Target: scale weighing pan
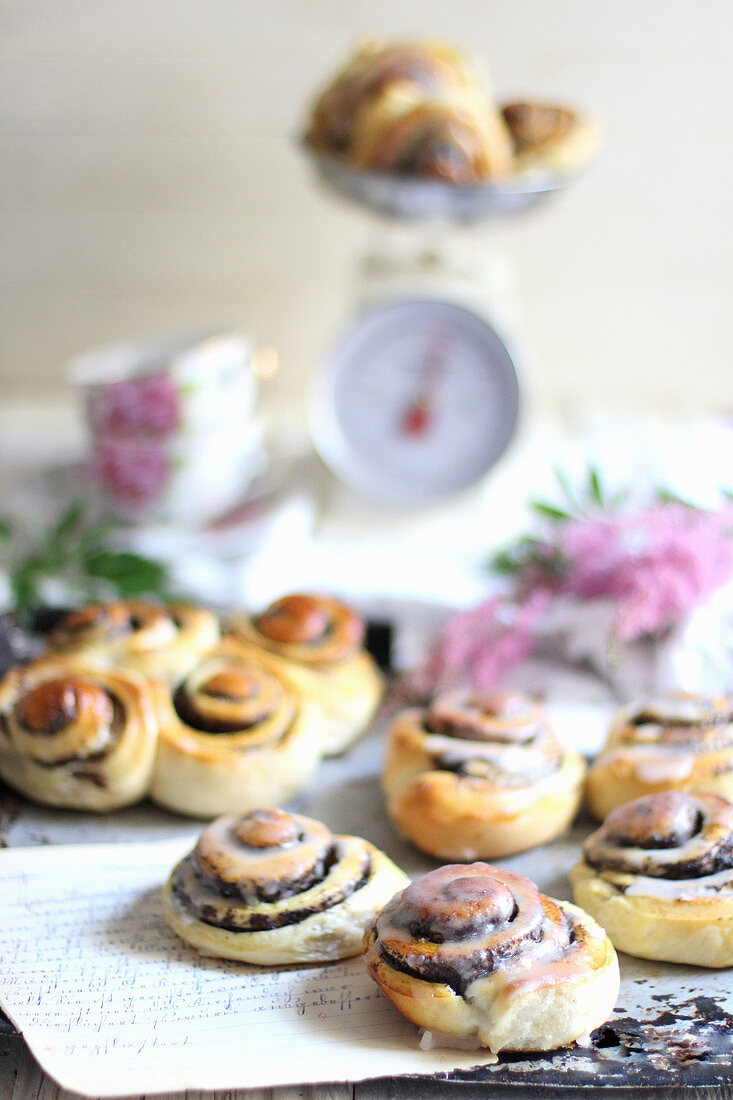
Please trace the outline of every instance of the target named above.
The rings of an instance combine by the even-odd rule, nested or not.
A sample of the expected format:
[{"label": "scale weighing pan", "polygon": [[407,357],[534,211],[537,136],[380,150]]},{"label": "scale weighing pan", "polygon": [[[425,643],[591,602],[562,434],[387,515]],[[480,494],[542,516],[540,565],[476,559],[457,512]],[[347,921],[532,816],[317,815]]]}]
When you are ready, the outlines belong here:
[{"label": "scale weighing pan", "polygon": [[313,161],[319,180],[331,191],[358,205],[392,218],[417,220],[438,219],[468,223],[523,212],[538,205],[572,181],[573,175],[541,171],[519,174],[507,180],[459,186],[438,180],[415,178],[358,169],[341,158],[318,151],[303,143]]}]

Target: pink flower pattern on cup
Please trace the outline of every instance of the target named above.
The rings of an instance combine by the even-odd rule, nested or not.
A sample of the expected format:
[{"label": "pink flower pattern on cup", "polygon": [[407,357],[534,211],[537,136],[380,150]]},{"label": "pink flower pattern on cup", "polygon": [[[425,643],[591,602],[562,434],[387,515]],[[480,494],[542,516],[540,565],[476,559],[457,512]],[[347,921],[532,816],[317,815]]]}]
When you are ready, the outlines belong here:
[{"label": "pink flower pattern on cup", "polygon": [[169,473],[168,460],[163,451],[153,445],[149,446],[137,445],[129,447],[123,442],[108,439],[95,442],[92,457],[92,470],[96,479],[113,498],[124,504],[139,505],[149,504],[159,497],[167,484]]},{"label": "pink flower pattern on cup", "polygon": [[148,434],[159,436],[168,435],[176,431],[180,423],[180,406],[179,395],[173,380],[166,375],[150,375],[93,388],[88,398],[90,423],[95,434],[133,435]]}]

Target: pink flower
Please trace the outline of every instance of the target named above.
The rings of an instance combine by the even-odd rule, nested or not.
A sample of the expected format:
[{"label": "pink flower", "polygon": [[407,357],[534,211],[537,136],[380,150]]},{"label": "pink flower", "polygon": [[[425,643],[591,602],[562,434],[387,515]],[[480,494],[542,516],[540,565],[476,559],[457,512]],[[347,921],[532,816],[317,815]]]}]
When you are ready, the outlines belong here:
[{"label": "pink flower", "polygon": [[558,532],[559,550],[568,563],[561,590],[582,600],[610,599],[617,604],[616,632],[623,640],[632,640],[646,634],[660,634],[680,620],[733,575],[733,516],[728,508],[716,513],[703,512],[678,503],[669,503],[625,515],[569,520]]},{"label": "pink flower", "polygon": [[507,592],[451,618],[437,639],[424,665],[412,679],[409,687],[426,696],[459,683],[468,683],[480,690],[491,690],[510,669],[530,655],[537,645],[538,627],[546,611],[559,599],[586,602],[601,600],[615,606],[609,639],[629,642],[644,636],[660,636],[683,619],[716,590],[733,577],[733,505],[713,514],[671,501],[628,513],[601,512],[554,520],[550,538],[530,541],[531,553],[516,560]]},{"label": "pink flower", "polygon": [[547,592],[538,591],[521,603],[514,603],[503,597],[494,597],[470,610],[456,614],[448,622],[432,647],[427,661],[411,682],[410,691],[416,695],[431,696],[437,688],[444,689],[468,682],[480,691],[488,691],[494,688],[503,675],[533,652],[536,642],[534,630],[551,598]]},{"label": "pink flower", "polygon": [[95,388],[90,395],[89,413],[92,426],[96,433],[165,435],[177,430],[180,420],[179,396],[173,381],[167,375],[151,375]]}]

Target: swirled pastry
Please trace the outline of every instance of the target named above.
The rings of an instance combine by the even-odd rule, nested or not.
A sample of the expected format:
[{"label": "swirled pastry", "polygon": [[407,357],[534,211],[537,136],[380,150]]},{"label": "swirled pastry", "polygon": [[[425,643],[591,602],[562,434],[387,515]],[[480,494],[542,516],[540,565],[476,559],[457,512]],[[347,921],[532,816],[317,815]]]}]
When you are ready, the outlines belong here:
[{"label": "swirled pastry", "polygon": [[512,147],[508,132],[501,117],[483,96],[467,93],[419,98],[399,86],[386,91],[360,114],[355,127],[349,158],[354,165],[360,168],[399,175],[438,179],[456,185],[467,185],[508,175],[512,168]]},{"label": "swirled pastry", "polygon": [[218,620],[214,614],[206,609],[182,604],[160,605],[143,600],[133,599],[106,603],[94,603],[73,612],[64,618],[49,638],[50,649],[104,667],[120,666],[133,669],[144,676],[161,678],[169,681],[184,672],[202,652],[216,644],[220,635]]},{"label": "swirled pastry", "polygon": [[202,953],[264,965],[327,961],[360,954],[365,930],[383,904],[410,880],[382,853],[360,837],[335,836],[320,822],[271,807],[220,818],[205,829],[193,851],[174,869],[164,893],[165,916],[176,933]]},{"label": "swirled pastry", "polygon": [[585,767],[578,754],[564,750],[550,728],[538,704],[519,694],[499,693],[478,697],[468,689],[446,692],[426,708],[411,708],[398,714],[390,730],[382,783],[389,815],[400,831],[422,850],[442,859],[498,858],[539,845],[563,832],[578,810]]},{"label": "swirled pastry", "polygon": [[458,1038],[476,1037],[479,1044],[497,1052],[504,1050],[547,1050],[568,1045],[605,1021],[613,1008],[620,984],[616,954],[605,932],[580,908],[541,895],[536,886],[522,875],[483,863],[444,866],[417,879],[385,906],[366,935],[366,960],[370,974],[399,1011],[419,1026]]},{"label": "swirled pastry", "polygon": [[520,171],[544,170],[559,173],[571,173],[582,169],[592,158],[597,150],[600,140],[600,128],[595,120],[577,111],[564,107],[522,101],[506,104],[502,109],[502,117],[507,126],[513,146],[515,170]]},{"label": "swirled pastry", "polygon": [[110,811],[139,801],[146,793],[152,769],[157,733],[157,727],[148,685],[136,674],[126,670],[101,670],[64,657],[48,657],[26,666],[12,669],[0,683],[0,774],[10,786],[36,801],[53,806],[92,811]]},{"label": "swirled pastry", "polygon": [[718,795],[668,791],[639,799],[614,809],[601,827],[584,844],[583,859],[570,873],[576,900],[603,925],[617,949],[644,958],[712,967],[733,966],[733,805]]},{"label": "swirled pastry", "polygon": [[319,711],[321,751],[328,755],[340,753],[366,728],[381,698],[383,681],[375,662],[363,647],[364,623],[353,609],[333,598],[308,594],[290,594],[279,599],[254,617],[240,616],[234,619],[233,628],[242,643],[253,651],[270,653],[290,674]]},{"label": "swirled pastry", "polygon": [[586,785],[586,799],[592,813],[601,820],[616,806],[659,791],[672,789],[710,791],[733,799],[733,703],[729,697],[708,698],[688,693],[678,693],[667,698],[637,703],[620,711],[612,722],[607,743],[589,772]]},{"label": "swirled pastry", "polygon": [[152,684],[160,731],[150,796],[165,807],[186,814],[205,817],[257,808],[264,802],[285,802],[308,785],[320,758],[317,714],[283,668],[245,649],[235,638],[227,637],[218,646],[203,655],[181,681],[171,688],[160,681]]},{"label": "swirled pastry", "polygon": [[459,52],[441,43],[431,42],[402,42],[387,44],[380,41],[371,41],[362,46],[330,83],[313,106],[306,139],[314,147],[337,153],[344,153],[350,149],[356,124],[361,114],[386,94],[397,88],[417,98],[453,91],[477,89],[477,81]]}]

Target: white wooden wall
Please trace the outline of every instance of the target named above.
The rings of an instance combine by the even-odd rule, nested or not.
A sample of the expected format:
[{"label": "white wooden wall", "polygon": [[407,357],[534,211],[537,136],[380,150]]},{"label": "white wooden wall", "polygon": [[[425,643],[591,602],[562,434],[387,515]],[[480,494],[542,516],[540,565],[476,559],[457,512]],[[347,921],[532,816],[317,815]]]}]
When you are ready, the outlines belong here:
[{"label": "white wooden wall", "polygon": [[447,37],[487,60],[500,93],[529,92],[587,104],[602,117],[607,135],[603,154],[590,174],[555,205],[500,233],[519,270],[527,332],[540,355],[539,390],[553,404],[642,402],[668,408],[733,405],[731,294],[733,279],[732,169],[733,91],[730,62],[733,3],[721,0],[0,0],[0,383],[7,394],[14,387],[60,388],[69,356],[103,340],[233,321],[279,347],[284,364],[279,392],[291,401],[301,392],[305,371],[328,341],[348,299],[350,268],[363,243],[364,220],[318,193],[295,142],[304,103],[360,32]]}]

